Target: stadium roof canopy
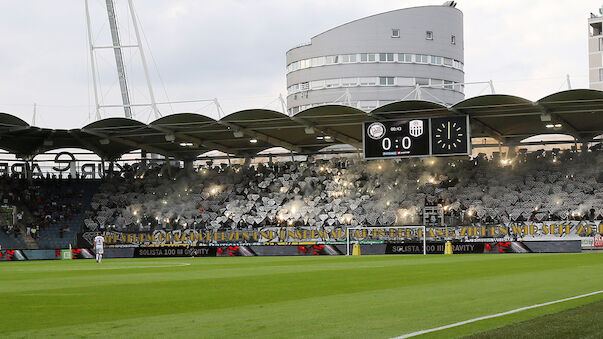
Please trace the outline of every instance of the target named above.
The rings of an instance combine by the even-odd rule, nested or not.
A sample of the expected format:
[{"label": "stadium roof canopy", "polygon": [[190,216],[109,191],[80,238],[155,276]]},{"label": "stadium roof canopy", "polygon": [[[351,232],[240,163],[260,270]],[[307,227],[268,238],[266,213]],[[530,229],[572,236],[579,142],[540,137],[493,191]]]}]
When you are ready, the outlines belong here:
[{"label": "stadium roof canopy", "polygon": [[573,136],[579,140],[590,139],[603,133],[603,91],[578,89],[554,93],[535,102],[519,97],[507,95],[486,95],[470,98],[449,107],[429,101],[413,100],[396,102],[379,107],[369,113],[349,106],[327,105],[310,108],[291,116],[275,111],[263,109],[252,109],[235,112],[217,120],[200,114],[182,113],[166,116],[147,124],[127,118],[109,118],[97,121],[79,129],[64,130],[33,127],[12,114],[0,113],[0,148],[13,153],[22,158],[28,158],[52,149],[67,148],[78,148],[87,149],[106,159],[116,159],[125,153],[137,149],[179,159],[194,159],[200,154],[213,150],[217,150],[237,156],[252,155],[272,147],[282,147],[296,153],[311,154],[334,144],[348,144],[360,149],[362,141],[362,122],[367,121],[462,115],[468,115],[471,121],[472,137],[492,137],[504,144],[517,142],[531,136],[545,134],[565,134]]}]

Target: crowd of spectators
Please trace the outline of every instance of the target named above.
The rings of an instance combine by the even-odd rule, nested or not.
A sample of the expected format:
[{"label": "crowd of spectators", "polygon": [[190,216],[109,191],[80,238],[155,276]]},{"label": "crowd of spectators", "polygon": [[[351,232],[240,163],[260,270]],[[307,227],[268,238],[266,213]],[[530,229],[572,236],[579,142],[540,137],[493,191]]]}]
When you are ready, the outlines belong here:
[{"label": "crowd of spectators", "polygon": [[[65,179],[54,177],[37,178],[30,180],[19,177],[5,176],[0,176],[0,201],[2,206],[16,206],[16,212],[14,218],[14,224],[8,220],[2,220],[2,227],[7,234],[18,236],[21,232],[35,239],[39,239],[41,230],[47,229],[50,224],[62,223],[72,219],[74,214],[82,212],[83,208],[82,200],[84,191],[76,188],[75,181],[69,177]],[[61,237],[67,226],[59,227],[57,235]]]},{"label": "crowd of spectators", "polygon": [[302,162],[280,162],[251,165],[214,166],[210,163],[191,172],[173,168],[132,169],[121,176],[107,179],[93,199],[84,224],[91,230],[142,231],[146,230],[191,228],[207,230],[236,229],[269,226],[313,226],[324,227],[346,225],[375,226],[421,224],[423,207],[427,205],[441,205],[448,225],[558,220],[601,220],[603,216],[603,151],[580,153],[554,150],[529,153],[521,152],[512,158],[488,157],[482,154],[473,159],[463,158],[404,159],[385,161],[366,161],[355,157],[320,160],[311,158]]}]

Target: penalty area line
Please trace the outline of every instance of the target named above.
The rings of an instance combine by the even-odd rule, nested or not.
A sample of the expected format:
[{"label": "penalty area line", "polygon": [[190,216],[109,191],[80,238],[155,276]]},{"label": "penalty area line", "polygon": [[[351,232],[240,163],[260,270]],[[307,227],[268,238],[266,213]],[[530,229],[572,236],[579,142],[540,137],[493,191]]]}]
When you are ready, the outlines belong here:
[{"label": "penalty area line", "polygon": [[541,307],[555,304],[586,297],[591,296],[598,294],[603,293],[603,290],[593,292],[548,302],[519,308],[504,312],[480,317],[467,320],[451,324],[429,329],[414,332],[406,334],[396,337],[391,339],[402,339],[447,329],[456,327],[471,323],[516,313],[523,311]]}]

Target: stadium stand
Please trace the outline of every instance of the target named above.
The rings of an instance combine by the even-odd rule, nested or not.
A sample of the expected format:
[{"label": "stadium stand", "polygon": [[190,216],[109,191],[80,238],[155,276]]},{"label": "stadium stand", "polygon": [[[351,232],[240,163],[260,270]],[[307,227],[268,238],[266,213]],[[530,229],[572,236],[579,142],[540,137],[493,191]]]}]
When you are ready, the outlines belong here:
[{"label": "stadium stand", "polygon": [[260,164],[256,167],[239,165],[204,166],[191,175],[178,168],[171,169],[173,176],[168,177],[166,168],[155,168],[144,171],[132,167],[120,177],[107,179],[94,197],[84,222],[88,230],[142,231],[146,230],[191,228],[212,230],[274,226],[314,226],[420,224],[422,207],[426,205],[439,204],[444,207],[448,225],[497,223],[515,221],[603,219],[603,152],[598,150],[586,153],[554,150],[528,153],[520,151],[514,159],[503,159],[497,153],[491,159],[482,154],[473,159],[434,159],[367,162],[357,158],[341,158]]},{"label": "stadium stand", "polygon": [[33,248],[48,249],[65,248],[76,242],[76,236],[83,224],[84,212],[88,208],[91,198],[98,188],[98,181],[89,180],[61,179],[55,177],[42,178],[29,181],[25,179],[5,176],[0,178],[1,184],[0,194],[3,205],[16,206],[17,211],[14,225],[3,225],[4,233],[0,239],[0,244],[7,248]]}]

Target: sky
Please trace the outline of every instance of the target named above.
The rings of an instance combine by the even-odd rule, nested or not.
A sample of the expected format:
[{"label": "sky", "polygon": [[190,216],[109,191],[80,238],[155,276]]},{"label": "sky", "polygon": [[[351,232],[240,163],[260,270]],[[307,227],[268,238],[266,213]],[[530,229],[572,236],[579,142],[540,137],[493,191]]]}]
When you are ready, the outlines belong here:
[{"label": "sky", "polygon": [[[266,108],[281,110],[279,94],[286,98],[285,51],[309,40],[312,36],[349,21],[390,10],[423,5],[440,5],[445,1],[390,0],[310,0],[290,1],[268,0],[133,0],[141,32],[155,97],[158,102],[217,99],[225,114],[247,108]],[[588,88],[587,18],[590,12],[597,13],[602,2],[593,0],[555,1],[533,0],[459,0],[457,6],[464,14],[465,82],[493,81],[496,93],[515,95],[534,100],[568,87],[566,79],[569,74],[572,88]],[[63,129],[79,128],[96,120],[84,4],[83,0],[48,1],[44,0],[5,0],[0,3],[0,34],[3,50],[0,54],[0,112],[13,114],[32,124],[35,104],[35,126]],[[104,49],[95,53],[101,100],[106,104],[121,104],[112,50]],[[148,103],[149,97],[137,49],[129,48],[123,52],[133,103]],[[89,0],[93,41],[96,46],[111,45],[104,0]],[[162,115],[183,112],[196,112],[218,118],[214,101],[158,105]],[[125,0],[115,0],[122,42],[133,43],[135,37]],[[491,93],[488,84],[466,86],[466,97]],[[135,119],[148,123],[156,118],[148,107],[135,109]],[[110,108],[101,112],[101,117],[123,116],[123,109]]]}]

